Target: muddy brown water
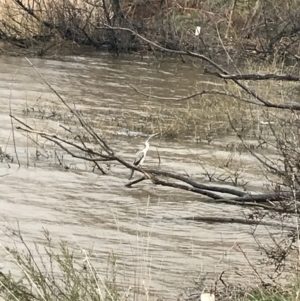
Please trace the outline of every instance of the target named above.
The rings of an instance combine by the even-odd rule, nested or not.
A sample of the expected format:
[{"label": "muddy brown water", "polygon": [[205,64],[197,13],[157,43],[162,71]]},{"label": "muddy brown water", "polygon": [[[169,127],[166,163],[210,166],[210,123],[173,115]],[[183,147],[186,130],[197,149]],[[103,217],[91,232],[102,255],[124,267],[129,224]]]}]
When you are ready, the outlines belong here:
[{"label": "muddy brown water", "polygon": [[[104,278],[109,253],[113,251],[117,258],[118,284],[143,291],[149,289],[151,295],[174,300],[186,287],[193,287],[193,282],[205,278],[208,285],[212,284],[221,271],[225,271],[225,281],[238,281],[246,284],[253,281],[253,272],[244,256],[234,247],[237,243],[245,252],[251,262],[256,263],[260,257],[248,226],[235,224],[202,223],[182,220],[182,217],[197,215],[219,217],[243,217],[245,212],[240,207],[202,203],[200,197],[193,194],[154,186],[146,182],[130,189],[125,188],[129,171],[113,163],[107,175],[103,176],[91,172],[89,166],[70,158],[63,159],[75,164],[69,171],[60,168],[57,160],[51,151],[48,159],[36,159],[36,146],[22,133],[15,131],[16,148],[22,167],[18,168],[14,152],[9,107],[11,103],[12,112],[36,128],[61,133],[60,121],[37,118],[33,115],[24,114],[24,109],[39,105],[41,109],[47,105],[47,99],[56,99],[24,58],[0,57],[0,145],[2,150],[14,157],[14,164],[3,161],[0,165],[0,177],[1,211],[1,243],[8,244],[12,243],[4,232],[6,225],[16,227],[17,221],[27,242],[42,241],[42,228],[48,229],[55,241],[66,239],[76,250],[93,248],[95,257],[91,258]],[[51,85],[68,101],[87,114],[104,121],[113,113],[125,116],[130,113],[145,115],[145,108],[157,108],[164,106],[184,105],[146,99],[127,86],[127,82],[156,95],[172,96],[185,95],[193,91],[199,71],[192,66],[173,61],[157,63],[150,59],[141,60],[133,57],[114,58],[108,55],[97,57],[66,57],[60,60],[38,59],[31,60]],[[209,170],[212,161],[227,155],[225,151],[214,145],[196,144],[192,138],[179,142],[154,138],[146,163],[147,167],[157,165],[156,146],[159,150],[162,166],[167,169],[185,172],[196,178],[201,179],[202,168],[192,154],[201,158]],[[117,126],[109,129],[112,144],[126,158],[130,160],[145,138],[142,133],[133,133]],[[246,167],[253,165],[250,157],[245,154],[241,157],[246,164],[244,170],[253,187],[261,188],[263,179]],[[8,269],[13,268],[4,250],[0,249],[0,268]],[[258,226],[256,232],[261,240],[269,240],[266,228]]]}]

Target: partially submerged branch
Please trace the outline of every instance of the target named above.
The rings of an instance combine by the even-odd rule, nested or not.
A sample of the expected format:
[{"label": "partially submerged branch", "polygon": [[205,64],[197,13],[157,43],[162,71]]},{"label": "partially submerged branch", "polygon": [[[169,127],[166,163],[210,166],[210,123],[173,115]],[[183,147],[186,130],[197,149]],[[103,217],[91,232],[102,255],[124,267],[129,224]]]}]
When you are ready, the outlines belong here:
[{"label": "partially submerged branch", "polygon": [[[249,225],[253,225],[258,226],[258,225],[262,226],[266,226],[274,228],[282,228],[282,225],[277,223],[267,222],[256,220],[237,218],[217,217],[197,216],[194,216],[190,217],[185,217],[182,219],[186,220],[198,222],[211,223],[223,223],[221,224],[233,223]],[[291,227],[286,227],[285,230],[294,230],[297,228],[295,227],[289,226]]]},{"label": "partially submerged branch", "polygon": [[216,72],[212,72],[205,68],[204,70],[204,74],[207,74],[212,75],[219,78],[229,80],[242,80],[263,81],[270,80],[283,81],[289,81],[296,82],[300,81],[300,77],[288,74],[224,74]]},{"label": "partially submerged branch", "polygon": [[197,97],[206,95],[210,95],[223,96],[230,97],[237,100],[247,103],[256,105],[260,105],[261,104],[256,101],[254,101],[249,98],[243,98],[239,96],[229,92],[210,89],[211,90],[203,90],[193,94],[187,96],[179,97],[163,97],[150,94],[144,92],[138,89],[134,86],[130,84],[128,84],[134,91],[146,97],[152,99],[162,100],[177,101],[183,101],[191,99]]},{"label": "partially submerged branch", "polygon": [[[153,184],[174,188],[205,196],[211,198],[208,200],[202,198],[198,201],[223,203],[225,204],[236,205],[248,207],[256,207],[279,212],[295,212],[295,209],[281,208],[280,205],[280,201],[293,196],[293,192],[288,192],[261,194],[254,194],[250,192],[241,191],[237,188],[230,188],[219,185],[209,185],[201,184],[185,176],[179,174],[158,169],[148,169],[136,166],[128,162],[124,159],[114,152],[111,154],[106,154],[101,151],[93,150],[89,148],[81,146],[76,143],[56,135],[34,130],[28,126],[24,127],[18,127],[16,129],[29,133],[37,134],[46,139],[52,142],[71,156],[88,162],[92,162],[96,164],[100,162],[109,162],[116,161],[128,169],[133,169],[144,174],[143,177],[126,184],[127,188],[144,180],[150,179]],[[13,116],[10,116],[16,121],[25,125],[21,120]],[[300,197],[298,191],[296,197]],[[227,195],[232,195],[236,197],[230,197]]]}]

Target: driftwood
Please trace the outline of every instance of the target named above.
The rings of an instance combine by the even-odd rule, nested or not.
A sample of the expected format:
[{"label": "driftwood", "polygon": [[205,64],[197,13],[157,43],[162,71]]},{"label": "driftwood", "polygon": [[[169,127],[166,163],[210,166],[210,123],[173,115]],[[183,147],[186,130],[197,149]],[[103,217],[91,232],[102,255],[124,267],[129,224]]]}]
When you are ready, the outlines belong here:
[{"label": "driftwood", "polygon": [[[283,228],[282,224],[271,222],[267,222],[260,220],[256,220],[249,218],[241,219],[243,218],[235,218],[217,217],[197,216],[194,216],[190,217],[184,217],[180,219],[191,221],[209,223],[233,224],[241,224],[259,226],[263,226],[282,229]],[[296,230],[296,226],[286,226],[285,225],[284,230]],[[163,218],[166,219],[170,219],[168,218]],[[174,220],[173,217],[172,220]]]},{"label": "driftwood", "polygon": [[219,78],[229,80],[247,80],[264,81],[268,80],[285,81],[293,81],[297,82],[300,81],[300,77],[288,74],[287,75],[281,74],[224,74],[216,72],[212,72],[210,71],[206,68],[204,68],[204,73],[207,74],[212,75]]}]

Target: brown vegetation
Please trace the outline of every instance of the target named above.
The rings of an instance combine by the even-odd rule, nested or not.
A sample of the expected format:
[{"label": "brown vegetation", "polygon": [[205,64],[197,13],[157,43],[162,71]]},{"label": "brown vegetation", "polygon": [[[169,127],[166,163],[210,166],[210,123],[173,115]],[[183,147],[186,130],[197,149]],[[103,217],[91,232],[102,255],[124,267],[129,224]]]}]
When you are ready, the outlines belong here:
[{"label": "brown vegetation", "polygon": [[[1,8],[0,39],[24,49],[34,48],[33,55],[43,55],[57,49],[67,41],[80,45],[88,45],[96,49],[120,51],[134,51],[151,50],[149,44],[135,39],[130,33],[110,28],[121,27],[132,29],[170,49],[177,50],[183,49],[196,50],[211,56],[218,53],[225,54],[225,50],[239,55],[266,58],[275,54],[277,58],[285,59],[289,57],[298,60],[300,23],[299,12],[299,0],[285,1],[281,0],[271,1],[254,0],[245,2],[237,0],[233,1],[145,0],[102,0],[95,3],[85,0],[1,0]],[[201,26],[201,36],[194,36],[196,26]]]}]

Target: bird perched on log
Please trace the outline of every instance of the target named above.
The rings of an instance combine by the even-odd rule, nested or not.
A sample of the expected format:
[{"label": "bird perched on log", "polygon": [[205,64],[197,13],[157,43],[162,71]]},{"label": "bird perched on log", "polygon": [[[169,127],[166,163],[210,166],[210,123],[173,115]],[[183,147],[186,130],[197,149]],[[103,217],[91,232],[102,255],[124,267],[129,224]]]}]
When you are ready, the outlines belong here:
[{"label": "bird perched on log", "polygon": [[[155,136],[156,136],[160,133],[156,133],[148,137],[144,144],[144,148],[138,151],[135,156],[133,163],[133,165],[138,166],[142,165],[146,157],[146,155],[150,145],[149,144],[149,140]],[[134,173],[134,169],[132,169],[131,172],[129,179],[130,181],[132,178]]]}]

